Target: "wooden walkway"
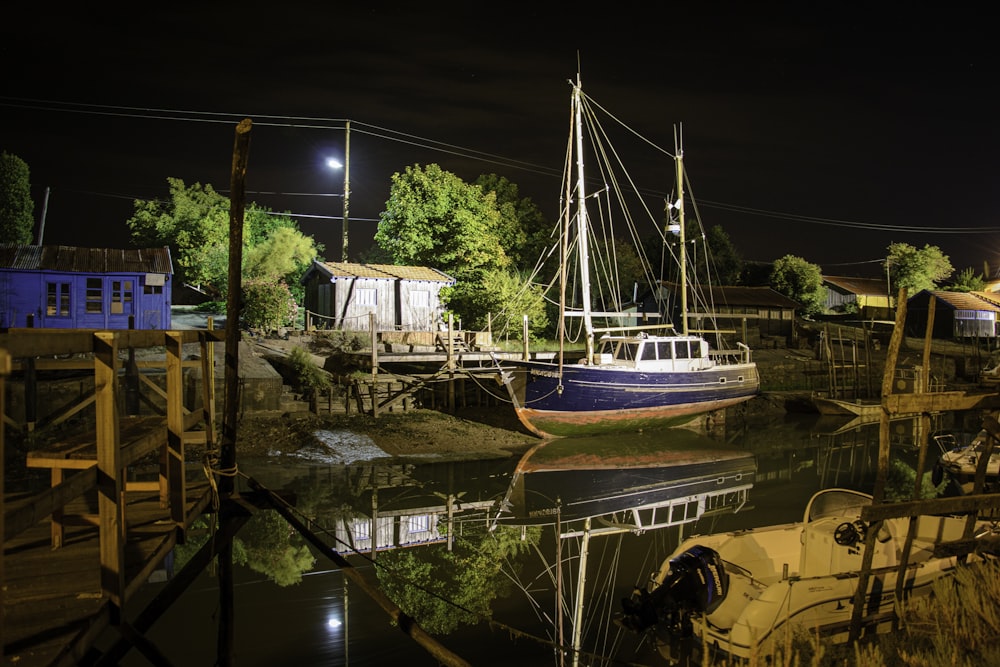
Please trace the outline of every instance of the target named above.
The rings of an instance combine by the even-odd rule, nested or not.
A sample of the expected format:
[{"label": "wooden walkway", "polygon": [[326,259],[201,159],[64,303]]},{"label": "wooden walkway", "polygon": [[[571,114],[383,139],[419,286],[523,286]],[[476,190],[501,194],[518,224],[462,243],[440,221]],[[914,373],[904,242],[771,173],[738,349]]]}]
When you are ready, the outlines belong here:
[{"label": "wooden walkway", "polygon": [[[94,396],[86,399],[94,417],[92,430],[26,453],[24,466],[49,469],[50,488],[19,495],[0,493],[0,535],[3,539],[0,560],[0,632],[3,664],[21,667],[81,664],[105,628],[114,627],[131,643],[143,643],[124,616],[125,605],[157,569],[163,568],[174,546],[182,542],[192,522],[212,506],[216,488],[200,470],[191,475],[185,462],[185,444],[196,442],[215,447],[213,343],[223,339],[224,331],[156,331],[12,330],[0,334],[0,405],[5,405],[5,376],[41,357],[65,358],[77,367],[86,358],[94,371]],[[138,348],[162,349],[166,372],[165,415],[123,418],[121,382],[125,353]],[[203,367],[200,407],[184,407],[182,370],[184,345],[199,344]],[[130,468],[140,461],[152,462],[157,474],[139,484],[130,482]],[[6,462],[11,454],[0,428],[0,445]]]}]

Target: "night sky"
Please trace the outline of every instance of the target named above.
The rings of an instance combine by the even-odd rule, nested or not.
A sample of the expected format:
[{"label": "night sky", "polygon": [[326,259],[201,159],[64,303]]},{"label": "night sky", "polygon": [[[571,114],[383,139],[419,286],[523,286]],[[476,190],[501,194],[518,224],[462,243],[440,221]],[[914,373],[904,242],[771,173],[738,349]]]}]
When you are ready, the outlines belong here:
[{"label": "night sky", "polygon": [[[746,261],[769,262],[786,254],[800,255],[832,275],[877,275],[890,242],[938,245],[957,269],[1000,266],[1000,225],[995,187],[1000,141],[997,125],[999,57],[987,15],[952,2],[945,13],[913,8],[880,14],[863,5],[833,4],[692,3],[697,8],[676,8],[664,3],[613,3],[577,10],[566,4],[422,3],[395,10],[378,3],[266,3],[175,5],[128,16],[89,6],[24,5],[23,15],[0,26],[4,70],[0,106],[0,148],[27,161],[39,216],[48,187],[45,244],[126,246],[132,200],[166,197],[168,176],[228,192],[235,126],[243,118],[254,120],[246,185],[248,200],[296,215],[304,231],[326,245],[326,258],[339,260],[343,175],[323,167],[326,157],[344,155],[344,119],[351,120],[351,255],[370,243],[394,172],[432,161],[468,180],[492,171],[513,180],[550,218],[556,215],[569,122],[570,81],[579,71],[587,94],[645,137],[672,151],[674,127],[683,126],[686,165],[704,225],[722,225]],[[633,174],[644,189],[668,192],[674,175],[652,163]]]}]

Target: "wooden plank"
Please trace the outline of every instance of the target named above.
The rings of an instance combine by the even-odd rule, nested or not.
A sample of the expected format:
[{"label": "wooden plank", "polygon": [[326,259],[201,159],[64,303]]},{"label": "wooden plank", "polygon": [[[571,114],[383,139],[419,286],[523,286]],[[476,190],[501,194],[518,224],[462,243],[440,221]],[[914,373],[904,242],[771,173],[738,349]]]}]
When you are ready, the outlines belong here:
[{"label": "wooden plank", "polygon": [[65,481],[38,494],[19,502],[14,507],[4,511],[4,541],[8,541],[28,528],[36,524],[57,509],[61,508],[73,499],[96,487],[96,463],[92,461],[80,461],[88,465],[82,466],[85,472],[71,476]]},{"label": "wooden plank", "polygon": [[886,519],[926,515],[942,515],[965,514],[987,509],[995,509],[1000,508],[1000,494],[972,494],[961,496],[878,504],[864,507],[861,511],[861,517],[864,522],[881,521]]},{"label": "wooden plank", "polygon": [[939,392],[894,394],[883,396],[883,404],[890,414],[934,412],[1000,408],[1000,394],[994,393],[971,394],[961,391],[943,391]]}]

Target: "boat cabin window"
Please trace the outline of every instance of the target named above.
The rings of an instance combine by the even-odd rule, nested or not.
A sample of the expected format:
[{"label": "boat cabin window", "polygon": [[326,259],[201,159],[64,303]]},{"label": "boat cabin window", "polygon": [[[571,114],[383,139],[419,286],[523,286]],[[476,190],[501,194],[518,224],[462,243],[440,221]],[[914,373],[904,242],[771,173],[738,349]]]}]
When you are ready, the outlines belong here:
[{"label": "boat cabin window", "polygon": [[689,344],[688,341],[675,341],[676,358],[681,359],[685,359],[690,358]]},{"label": "boat cabin window", "polygon": [[667,341],[661,341],[657,343],[659,359],[664,360],[668,360],[673,358],[673,347],[671,342]]},{"label": "boat cabin window", "polygon": [[613,354],[615,359],[622,361],[635,361],[635,354],[639,352],[639,343],[628,343],[624,341],[606,341],[601,348],[601,352],[605,354]]},{"label": "boat cabin window", "polygon": [[647,343],[642,347],[641,358],[643,360],[650,360],[655,361],[657,358],[657,346],[653,343]]}]

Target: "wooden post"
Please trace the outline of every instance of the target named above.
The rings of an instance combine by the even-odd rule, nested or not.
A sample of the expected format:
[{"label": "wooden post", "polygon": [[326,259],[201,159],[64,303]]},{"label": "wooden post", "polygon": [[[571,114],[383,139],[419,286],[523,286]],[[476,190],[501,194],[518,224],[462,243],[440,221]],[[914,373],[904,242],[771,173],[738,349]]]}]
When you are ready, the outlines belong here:
[{"label": "wooden post", "polygon": [[166,373],[167,395],[166,405],[167,417],[167,484],[171,519],[179,526],[183,526],[187,502],[184,469],[185,460],[182,368],[183,356],[182,335],[178,332],[167,332],[165,344],[166,348]]},{"label": "wooden post", "polygon": [[[889,413],[886,401],[892,392],[896,364],[904,333],[906,314],[906,288],[900,288],[898,293],[896,320],[886,358],[882,384],[882,409],[881,414],[878,465],[873,493],[872,505],[880,504],[883,499],[888,467],[890,444]],[[881,525],[881,521],[873,521],[866,532],[865,548],[855,593],[849,631],[849,642],[853,643],[860,636],[861,620],[874,553],[874,544]]]},{"label": "wooden post", "polygon": [[371,375],[370,394],[372,410],[372,417],[378,417],[377,392],[378,354],[378,344],[376,314],[373,312],[369,314],[372,346],[371,349]]},{"label": "wooden post", "polygon": [[[4,460],[6,452],[5,448],[4,435],[6,428],[0,418],[0,610],[4,609],[4,600],[5,580],[3,546],[5,531],[5,517],[6,508],[3,500],[5,496],[4,484],[5,470]],[[10,372],[11,368],[10,355],[4,350],[0,349],[0,417],[3,413],[6,405],[5,394],[5,378]],[[0,637],[6,636],[4,630],[4,614],[0,613]],[[0,658],[4,657],[3,645],[0,641]]]},{"label": "wooden post", "polygon": [[[201,366],[203,383],[202,389],[204,418],[206,435],[206,451],[215,452],[218,445],[216,427],[215,355],[214,351],[215,343],[210,337],[202,336],[201,352],[202,360]],[[214,331],[214,317],[207,317],[207,327],[208,331]]]},{"label": "wooden post", "polygon": [[124,570],[125,506],[122,473],[119,423],[116,404],[118,384],[117,364],[118,360],[118,335],[107,330],[94,333],[94,362],[95,366],[97,478],[99,518],[99,540],[102,592],[109,597],[112,625],[118,625],[121,621],[125,587]]},{"label": "wooden post", "polygon": [[528,316],[523,314],[522,319],[522,358],[525,362],[530,359],[528,330]]},{"label": "wooden post", "polygon": [[456,408],[455,399],[455,376],[454,372],[455,364],[453,356],[454,339],[453,318],[453,314],[449,311],[448,318],[448,340],[446,356],[447,360],[447,367],[449,370],[449,379],[447,385],[447,390],[448,412],[453,414]]},{"label": "wooden post", "polygon": [[[217,486],[220,497],[227,501],[234,489],[234,479],[229,473],[236,468],[236,434],[239,406],[239,348],[242,284],[242,256],[245,201],[245,181],[252,121],[246,118],[236,126],[232,162],[230,196],[228,287],[227,293],[226,360],[223,430],[219,459],[223,474],[219,477]],[[220,548],[218,558],[220,597],[216,664],[220,667],[229,667],[234,661],[234,602],[232,548],[231,542],[225,542]]]}]

